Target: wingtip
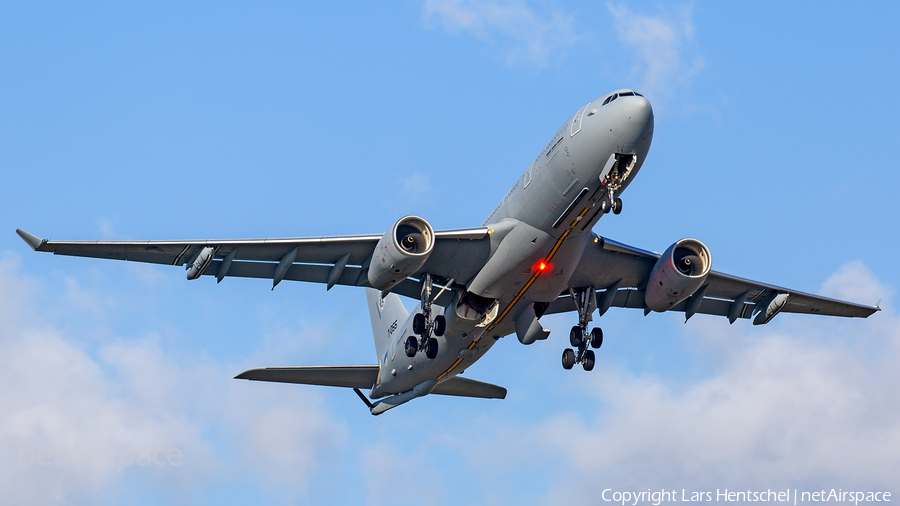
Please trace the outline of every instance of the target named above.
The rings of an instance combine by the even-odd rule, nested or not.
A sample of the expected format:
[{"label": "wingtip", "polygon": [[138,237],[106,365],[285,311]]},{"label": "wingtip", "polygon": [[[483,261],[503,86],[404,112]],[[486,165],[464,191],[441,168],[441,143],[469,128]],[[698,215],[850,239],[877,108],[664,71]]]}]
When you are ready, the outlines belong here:
[{"label": "wingtip", "polygon": [[256,369],[251,369],[243,372],[234,377],[233,379],[252,379],[251,376],[254,371],[256,371]]},{"label": "wingtip", "polygon": [[17,227],[16,233],[34,250],[38,250],[38,249],[44,241],[41,239]]}]

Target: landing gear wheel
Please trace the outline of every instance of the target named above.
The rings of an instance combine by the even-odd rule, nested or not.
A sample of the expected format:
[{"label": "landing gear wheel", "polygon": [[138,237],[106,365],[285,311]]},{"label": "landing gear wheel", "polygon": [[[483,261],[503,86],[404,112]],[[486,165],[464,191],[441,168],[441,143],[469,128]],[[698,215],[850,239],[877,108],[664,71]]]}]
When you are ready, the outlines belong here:
[{"label": "landing gear wheel", "polygon": [[582,344],[583,340],[583,329],[579,326],[573,326],[570,332],[570,343],[572,347],[576,348],[580,348]]},{"label": "landing gear wheel", "polygon": [[612,207],[613,213],[617,215],[621,213],[623,204],[622,203],[622,199],[617,197],[614,201],[613,208]]},{"label": "landing gear wheel", "polygon": [[576,361],[576,358],[574,350],[570,348],[564,350],[562,357],[562,364],[564,369],[568,370],[572,369]]},{"label": "landing gear wheel", "polygon": [[434,335],[438,336],[442,336],[446,329],[446,318],[442,315],[436,315],[434,323]]},{"label": "landing gear wheel", "polygon": [[582,362],[583,367],[585,371],[590,371],[593,369],[595,362],[595,353],[591,350],[587,350],[584,355]]},{"label": "landing gear wheel", "polygon": [[406,341],[404,346],[406,355],[411,358],[417,354],[418,348],[418,340],[413,336],[409,336]]},{"label": "landing gear wheel", "polygon": [[414,333],[418,335],[422,335],[426,328],[426,317],[422,313],[418,313],[414,316],[412,328]]},{"label": "landing gear wheel", "polygon": [[600,209],[603,214],[609,213],[610,209],[610,205],[608,200],[607,199],[603,199],[600,203]]},{"label": "landing gear wheel", "polygon": [[596,327],[591,330],[590,335],[590,346],[596,349],[601,347],[603,340],[603,333],[601,328]]},{"label": "landing gear wheel", "polygon": [[433,359],[437,356],[439,347],[438,342],[435,338],[429,338],[426,345],[425,352],[428,359]]}]

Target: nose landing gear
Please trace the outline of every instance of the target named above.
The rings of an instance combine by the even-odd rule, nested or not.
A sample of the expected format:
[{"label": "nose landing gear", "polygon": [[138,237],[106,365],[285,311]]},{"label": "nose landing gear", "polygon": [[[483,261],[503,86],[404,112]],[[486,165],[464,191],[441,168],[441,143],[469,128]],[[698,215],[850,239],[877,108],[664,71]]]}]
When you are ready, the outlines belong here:
[{"label": "nose landing gear", "polygon": [[607,195],[600,203],[600,209],[602,213],[606,214],[611,211],[617,215],[622,212],[623,204],[622,199],[615,196],[616,192],[620,186],[620,185],[613,183],[609,183],[603,179],[602,184],[606,187]]},{"label": "nose landing gear", "polygon": [[588,335],[584,335],[591,318],[591,314],[597,307],[596,292],[593,287],[576,289],[570,289],[570,294],[575,302],[579,317],[579,324],[571,328],[570,335],[570,343],[573,348],[566,348],[563,353],[562,364],[565,369],[570,369],[577,363],[581,363],[585,371],[589,371],[593,369],[595,362],[595,352],[588,347],[596,349],[602,345],[603,337],[602,329],[598,327],[593,328]]},{"label": "nose landing gear", "polygon": [[636,163],[636,156],[632,155],[616,155],[616,162],[605,178],[601,178],[601,185],[605,187],[607,191],[607,197],[601,204],[601,208],[604,213],[611,211],[617,215],[621,213],[623,206],[621,198],[616,196],[624,182],[627,178]]}]

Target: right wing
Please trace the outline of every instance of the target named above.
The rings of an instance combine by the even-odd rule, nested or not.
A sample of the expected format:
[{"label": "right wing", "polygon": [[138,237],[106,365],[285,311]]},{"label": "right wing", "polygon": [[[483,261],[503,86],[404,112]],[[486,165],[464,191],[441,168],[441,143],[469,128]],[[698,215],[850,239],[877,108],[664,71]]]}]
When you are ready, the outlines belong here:
[{"label": "right wing", "polygon": [[[788,300],[781,312],[866,318],[881,308],[848,302],[806,293],[770,284],[747,279],[712,270],[707,278],[703,295],[695,312],[705,314],[748,319],[752,317],[758,304],[765,303],[778,294],[788,294]],[[645,309],[644,292],[649,274],[661,254],[640,249],[605,238],[596,237],[588,246],[571,280],[571,286],[592,286],[598,289],[597,300],[602,301],[606,292],[614,287],[616,291],[607,298],[610,307]],[[563,295],[549,305],[544,314],[552,314],[576,309],[571,296]],[[686,312],[689,299],[673,306],[670,311]]]},{"label": "right wing", "polygon": [[[374,249],[382,235],[357,235],[287,238],[161,241],[55,241],[39,238],[18,228],[17,233],[36,251],[50,252],[60,255],[100,258],[173,265],[189,265],[205,247],[213,247],[215,251],[212,259],[202,271],[203,275],[216,276],[220,282],[225,276],[273,279],[278,266],[288,253],[297,247],[297,255],[282,279],[311,282],[354,286],[368,287],[367,270]],[[468,280],[481,269],[491,254],[490,235],[486,226],[475,228],[435,231],[435,245],[432,253],[420,272],[447,279]],[[408,278],[390,291],[419,299],[420,284]]]}]

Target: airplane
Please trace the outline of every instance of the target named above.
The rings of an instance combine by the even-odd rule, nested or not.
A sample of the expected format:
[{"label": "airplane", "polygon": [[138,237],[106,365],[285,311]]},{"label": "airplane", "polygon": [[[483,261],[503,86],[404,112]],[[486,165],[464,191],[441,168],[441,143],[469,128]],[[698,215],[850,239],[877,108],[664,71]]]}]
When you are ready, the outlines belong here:
[{"label": "airplane", "polygon": [[[459,376],[505,336],[513,334],[526,346],[549,336],[539,321],[543,315],[574,311],[579,316],[560,359],[565,370],[580,364],[586,372],[592,370],[604,336],[599,326],[587,331],[595,311],[600,317],[611,307],[632,308],[650,312],[683,311],[686,322],[697,313],[727,317],[730,323],[747,318],[755,325],[767,324],[780,312],[866,318],[881,308],[822,297],[711,270],[711,253],[703,242],[688,237],[672,244],[661,254],[633,247],[593,233],[593,227],[604,216],[623,212],[622,193],[635,178],[647,157],[653,135],[654,117],[650,101],[632,89],[618,89],[586,104],[562,125],[479,227],[436,231],[427,220],[417,216],[402,217],[382,234],[238,240],[114,241],[50,241],[17,229],[18,235],[34,250],[57,254],[185,266],[188,281],[211,275],[219,282],[230,276],[271,279],[273,289],[283,280],[323,283],[328,291],[336,285],[365,287],[378,365],[258,368],[242,372],[236,379],[345,387],[353,389],[374,416],[427,394],[505,399],[506,388]],[[410,314],[400,296],[419,300]]]}]

